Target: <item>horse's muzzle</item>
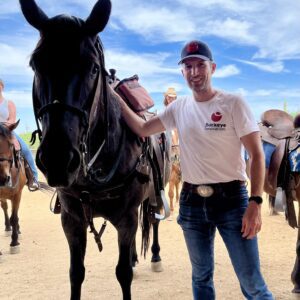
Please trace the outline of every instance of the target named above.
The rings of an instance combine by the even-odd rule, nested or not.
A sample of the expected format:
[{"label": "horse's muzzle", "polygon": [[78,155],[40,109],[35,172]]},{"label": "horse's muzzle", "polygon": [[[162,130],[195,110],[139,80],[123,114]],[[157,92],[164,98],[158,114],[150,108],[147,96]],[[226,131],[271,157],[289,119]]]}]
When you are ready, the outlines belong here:
[{"label": "horse's muzzle", "polygon": [[36,162],[38,167],[42,172],[45,176],[47,180],[49,185],[53,187],[67,187],[71,185],[77,177],[80,168],[81,160],[80,152],[74,148],[70,151],[63,151],[63,148],[59,151],[46,151],[41,147],[37,150]]}]

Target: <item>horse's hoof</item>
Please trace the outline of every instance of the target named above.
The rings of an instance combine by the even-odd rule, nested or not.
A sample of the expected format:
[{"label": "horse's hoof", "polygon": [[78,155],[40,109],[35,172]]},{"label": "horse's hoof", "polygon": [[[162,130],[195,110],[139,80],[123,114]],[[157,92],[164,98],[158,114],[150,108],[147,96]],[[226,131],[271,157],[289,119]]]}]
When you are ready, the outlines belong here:
[{"label": "horse's hoof", "polygon": [[278,211],[274,209],[270,209],[270,211],[269,215],[271,216],[275,216],[279,215],[279,212]]},{"label": "horse's hoof", "polygon": [[151,270],[154,272],[162,272],[163,270],[162,262],[160,261],[158,262],[152,262],[151,265]]},{"label": "horse's hoof", "polygon": [[12,231],[6,231],[5,229],[4,234],[5,237],[10,237],[12,233]]},{"label": "horse's hoof", "polygon": [[10,254],[16,254],[20,253],[20,246],[18,245],[16,246],[11,246],[10,249]]},{"label": "horse's hoof", "polygon": [[172,214],[165,220],[170,221],[174,220],[173,219],[173,215]]},{"label": "horse's hoof", "polygon": [[[296,294],[295,296],[297,296],[297,294],[300,294],[300,288],[299,287],[295,287],[292,291],[293,294]],[[300,299],[300,297],[299,298]],[[300,295],[299,295],[300,296]]]}]

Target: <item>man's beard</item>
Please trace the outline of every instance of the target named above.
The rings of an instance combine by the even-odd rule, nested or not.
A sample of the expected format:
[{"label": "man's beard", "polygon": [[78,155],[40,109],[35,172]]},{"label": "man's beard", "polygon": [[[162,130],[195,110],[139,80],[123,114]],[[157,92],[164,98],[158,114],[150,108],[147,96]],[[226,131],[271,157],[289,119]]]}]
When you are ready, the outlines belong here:
[{"label": "man's beard", "polygon": [[204,92],[208,90],[208,86],[207,81],[208,80],[204,79],[198,82],[190,82],[189,85],[192,90],[196,92]]}]

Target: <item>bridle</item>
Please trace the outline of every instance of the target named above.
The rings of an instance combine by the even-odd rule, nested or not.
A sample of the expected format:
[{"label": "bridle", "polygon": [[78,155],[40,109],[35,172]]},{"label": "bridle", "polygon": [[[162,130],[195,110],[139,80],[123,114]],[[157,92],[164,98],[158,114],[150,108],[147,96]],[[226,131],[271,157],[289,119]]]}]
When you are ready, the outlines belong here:
[{"label": "bridle", "polygon": [[[9,150],[11,154],[11,158],[9,157],[0,157],[0,164],[3,162],[8,162],[9,164],[9,180],[8,184],[4,186],[0,186],[0,188],[7,188],[7,187],[12,189],[16,187],[18,185],[19,181],[19,177],[20,167],[17,162],[18,159],[17,156],[15,148],[13,144],[8,142],[9,144]],[[14,164],[15,166],[18,171],[16,178],[18,179],[16,181],[13,187],[12,184],[12,170]]]},{"label": "bridle", "polygon": [[[83,127],[82,134],[80,138],[80,145],[79,150],[83,159],[82,160],[84,176],[94,177],[94,181],[97,176],[97,170],[92,170],[92,166],[102,151],[105,145],[109,151],[109,132],[110,128],[109,117],[109,105],[107,87],[107,81],[108,73],[105,68],[105,64],[103,47],[98,36],[95,42],[95,46],[99,54],[100,60],[100,68],[98,78],[96,80],[98,83],[95,89],[94,96],[99,88],[99,80],[101,80],[102,88],[102,95],[98,98],[102,98],[104,103],[105,118],[104,122],[105,126],[105,138],[93,157],[87,162],[87,142],[90,132],[90,117],[87,111],[82,108],[63,103],[56,99],[51,103],[46,104],[39,109],[37,107],[38,100],[34,90],[35,83],[33,83],[33,102],[34,112],[37,128],[32,134],[30,142],[34,144],[36,140],[36,135],[38,135],[39,140],[42,141],[42,132],[39,123],[44,115],[58,110],[71,112],[73,114],[78,116]],[[120,148],[118,152],[118,156],[113,166],[106,176],[99,177],[96,181],[97,185],[107,184],[114,174],[118,166],[124,143],[124,133],[123,131],[120,143]],[[94,101],[99,101],[99,99],[95,99],[95,95],[94,97]]]}]

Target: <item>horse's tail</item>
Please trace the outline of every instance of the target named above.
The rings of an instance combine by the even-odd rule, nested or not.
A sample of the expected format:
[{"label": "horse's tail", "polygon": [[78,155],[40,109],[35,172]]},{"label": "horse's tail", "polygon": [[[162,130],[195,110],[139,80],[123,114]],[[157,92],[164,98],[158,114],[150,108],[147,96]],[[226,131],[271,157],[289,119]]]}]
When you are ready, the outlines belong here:
[{"label": "horse's tail", "polygon": [[150,235],[151,225],[152,225],[149,219],[148,212],[148,207],[149,199],[148,199],[144,201],[143,201],[140,208],[140,223],[142,231],[141,251],[141,255],[143,255],[145,259],[146,258],[146,254],[148,250],[150,242]]}]

